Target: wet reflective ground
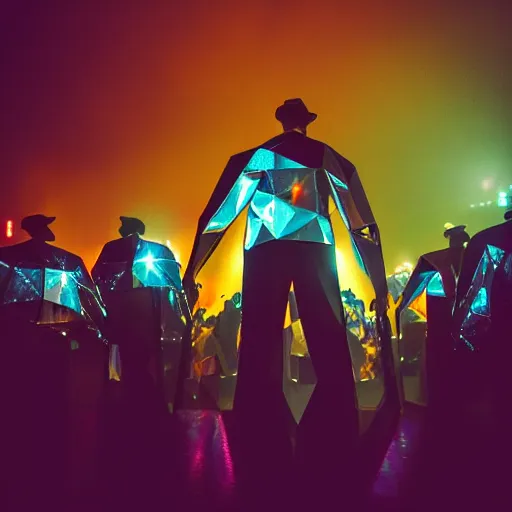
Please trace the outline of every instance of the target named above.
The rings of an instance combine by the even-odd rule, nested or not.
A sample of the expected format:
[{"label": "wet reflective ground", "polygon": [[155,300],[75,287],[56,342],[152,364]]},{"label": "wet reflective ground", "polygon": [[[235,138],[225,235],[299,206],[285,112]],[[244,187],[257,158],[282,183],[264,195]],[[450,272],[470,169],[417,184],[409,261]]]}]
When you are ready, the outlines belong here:
[{"label": "wet reflective ground", "polygon": [[485,436],[485,427],[480,429],[480,440],[475,439],[478,428],[468,426],[466,433],[460,431],[461,425],[444,425],[436,419],[431,421],[420,407],[407,407],[378,475],[369,492],[365,493],[364,482],[357,482],[359,468],[346,468],[328,452],[320,455],[310,472],[299,470],[292,464],[289,452],[283,448],[283,440],[269,431],[251,433],[243,437],[232,415],[209,411],[191,411],[169,416],[141,401],[139,407],[126,408],[119,404],[117,410],[111,410],[107,424],[101,459],[100,485],[94,493],[88,492],[76,510],[181,510],[186,511],[221,510],[226,511],[281,510],[351,510],[430,511],[450,506],[456,510],[471,509],[492,510],[491,502],[506,504],[507,494],[499,483],[498,457],[490,449],[498,443]]},{"label": "wet reflective ground", "polygon": [[[479,404],[468,411],[427,416],[423,409],[413,406],[407,407],[375,481],[365,493],[361,467],[345,467],[339,457],[333,457],[336,439],[326,427],[326,439],[332,439],[332,449],[320,454],[309,468],[296,468],[281,438],[272,427],[243,434],[232,415],[206,411],[184,412],[171,416],[139,389],[139,395],[133,395],[129,402],[105,403],[100,425],[102,433],[99,444],[97,480],[91,479],[73,498],[71,503],[46,503],[53,510],[93,512],[118,510],[211,511],[233,511],[288,510],[292,511],[333,510],[433,511],[452,510],[511,510],[512,497],[511,471],[508,464],[510,447],[504,432],[488,409]],[[92,445],[82,443],[74,449],[82,460],[91,462],[95,455]],[[94,430],[93,421],[86,421],[82,421],[85,434]],[[35,494],[31,511],[42,504]],[[48,461],[47,480],[51,481],[52,462]]]}]

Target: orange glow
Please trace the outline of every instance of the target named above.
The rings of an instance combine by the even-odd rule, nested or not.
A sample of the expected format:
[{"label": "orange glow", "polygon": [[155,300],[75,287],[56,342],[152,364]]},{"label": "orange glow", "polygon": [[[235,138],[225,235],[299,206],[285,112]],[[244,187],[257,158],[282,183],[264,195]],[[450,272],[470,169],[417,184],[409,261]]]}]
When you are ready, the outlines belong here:
[{"label": "orange glow", "polygon": [[[95,2],[83,2],[80,9],[50,7],[40,10],[13,9],[5,19],[10,29],[1,31],[8,54],[3,75],[18,77],[2,90],[3,151],[10,187],[0,187],[0,204],[6,219],[41,213],[58,217],[52,227],[58,245],[83,257],[90,269],[104,243],[118,236],[119,215],[136,216],[145,221],[148,239],[169,240],[186,268],[198,220],[230,155],[258,145],[282,131],[273,114],[286,98],[301,97],[318,118],[308,129],[308,135],[327,143],[356,164],[381,232],[388,269],[405,260],[445,245],[441,230],[448,217],[459,224],[459,209],[466,206],[476,187],[480,198],[482,178],[508,183],[512,154],[503,142],[510,139],[509,107],[508,18],[496,8],[483,9],[467,1],[462,11],[447,2],[295,2],[253,1],[152,2],[150,10],[142,1],[122,9],[108,8],[100,17]],[[471,235],[479,226],[468,223]]]},{"label": "orange glow", "polygon": [[292,204],[296,204],[298,198],[302,190],[302,188],[300,184],[297,183],[293,185],[292,190]]},{"label": "orange glow", "polygon": [[421,320],[425,320],[426,322],[427,316],[427,300],[426,290],[424,290],[421,295],[416,298],[409,306],[409,310],[410,309],[419,316]]},{"label": "orange glow", "polygon": [[377,349],[375,345],[375,340],[371,337],[367,343],[362,345],[365,351],[365,361],[362,365],[360,369],[360,377],[361,381],[369,380],[375,378],[375,372],[374,368],[377,357]]},{"label": "orange glow", "polygon": [[13,222],[12,220],[8,220],[6,226],[6,237],[8,238],[12,238],[13,236]]}]

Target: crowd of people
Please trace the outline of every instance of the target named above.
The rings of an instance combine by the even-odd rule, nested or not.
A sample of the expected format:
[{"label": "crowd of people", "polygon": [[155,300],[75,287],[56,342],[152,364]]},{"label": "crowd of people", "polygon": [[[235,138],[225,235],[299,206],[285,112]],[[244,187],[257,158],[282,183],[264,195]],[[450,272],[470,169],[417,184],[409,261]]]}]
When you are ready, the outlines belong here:
[{"label": "crowd of people", "polygon": [[[276,418],[276,425],[284,423],[283,370],[291,380],[311,383],[313,372],[316,385],[298,429],[304,428],[307,449],[319,454],[326,447],[321,425],[336,422],[344,449],[354,446],[360,432],[355,380],[373,379],[378,372],[385,384],[384,403],[389,410],[398,411],[400,377],[397,373],[388,314],[389,298],[378,227],[354,165],[328,146],[307,136],[307,126],[316,119],[300,99],[291,99],[278,108],[275,116],[283,125],[283,133],[250,150],[232,156],[200,220],[190,259],[182,278],[179,265],[169,247],[142,239],[146,228],[141,220],[121,216],[120,239],[106,243],[90,275],[80,257],[49,244],[56,239],[49,226],[56,218],[37,215],[24,218],[20,226],[31,236],[29,241],[0,249],[0,302],[1,328],[21,322],[49,326],[61,335],[78,339],[75,326],[82,326],[110,348],[110,378],[142,387],[150,374],[168,404],[186,406],[195,401],[198,407],[234,408],[243,418],[260,421],[253,404],[262,403]],[[407,280],[398,277],[391,295],[397,307],[397,326],[400,333],[400,315],[407,310],[423,311],[431,339],[437,323],[434,298],[442,300],[444,320],[449,310],[451,330],[445,327],[444,348],[450,346],[483,354],[499,351],[497,340],[508,337],[508,314],[512,295],[512,210],[507,210],[504,223],[470,237],[462,226],[447,226],[448,248],[423,255]],[[248,205],[244,250],[243,289],[224,302],[224,309],[215,317],[200,305],[201,286],[195,280],[216,249],[225,232]],[[350,235],[356,258],[372,284],[376,295],[369,308],[350,290],[340,291],[335,253],[336,242],[328,206],[332,199]],[[308,357],[312,371],[283,367],[283,341],[289,338],[289,357]],[[291,308],[291,324],[283,330],[287,308]],[[222,386],[228,387],[230,399],[222,401]],[[426,296],[426,306],[417,306],[422,294]]]}]

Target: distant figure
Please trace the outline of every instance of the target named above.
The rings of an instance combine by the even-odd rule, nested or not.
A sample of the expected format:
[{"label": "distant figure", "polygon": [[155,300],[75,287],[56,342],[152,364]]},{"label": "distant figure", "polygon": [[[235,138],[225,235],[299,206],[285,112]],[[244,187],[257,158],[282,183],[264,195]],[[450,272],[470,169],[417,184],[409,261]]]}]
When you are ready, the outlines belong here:
[{"label": "distant figure", "polygon": [[465,231],[466,227],[465,225],[454,226],[448,223],[445,226],[444,237],[449,239],[449,247],[454,248],[465,247],[470,240],[469,234]]},{"label": "distant figure", "polygon": [[117,291],[145,287],[171,287],[178,291],[182,291],[182,284],[179,270],[180,266],[171,250],[165,245],[141,239],[145,232],[145,225],[140,219],[120,216],[121,225],[119,231],[121,238],[109,242],[104,246],[100,255],[92,270],[92,276],[102,295],[106,294],[111,291]]},{"label": "distant figure", "polygon": [[[184,284],[192,306],[198,298],[194,280],[214,251],[227,230],[248,205],[248,217],[244,245],[241,336],[234,408],[239,417],[257,421],[268,415],[275,415],[277,425],[290,413],[283,394],[283,330],[290,289],[293,284],[299,314],[318,381],[299,425],[323,429],[328,424],[336,423],[336,432],[345,441],[358,438],[358,415],[355,394],[355,387],[337,272],[334,234],[328,209],[329,199],[333,200],[343,218],[376,290],[380,316],[386,313],[387,288],[378,229],[354,165],[325,144],[307,136],[307,128],[318,116],[308,111],[302,99],[289,99],[276,110],[275,117],[283,125],[283,133],[254,148],[231,157],[200,219],[193,249],[184,278]],[[205,291],[211,283],[205,281],[203,285]]]},{"label": "distant figure", "polygon": [[[87,470],[90,460],[86,454],[87,448],[94,447],[95,430],[90,428],[97,420],[89,405],[95,403],[102,389],[106,359],[105,347],[100,337],[103,326],[104,312],[91,279],[81,258],[65,250],[48,244],[56,239],[49,226],[56,219],[39,214],[24,218],[20,226],[31,236],[30,240],[0,249],[0,399],[3,409],[0,470],[9,489],[7,494],[13,500],[5,509],[28,510],[34,507],[33,496],[59,510],[54,501],[70,492],[71,480],[78,478],[69,465],[71,458],[82,461],[79,473]],[[84,410],[87,410],[87,430],[79,424]],[[30,498],[26,492],[27,485],[31,489]]]},{"label": "distant figure", "polygon": [[[506,291],[512,269],[507,271],[512,251],[512,209],[508,208],[504,216],[505,222],[486,229],[474,235],[468,245],[464,255],[461,272],[458,284],[454,312],[454,334],[456,339],[462,341],[473,349],[482,348],[482,343],[486,343],[488,337],[487,332],[491,323],[510,322],[504,318],[505,310],[501,315],[497,314],[497,310],[502,310],[504,305],[512,296],[512,290]],[[497,295],[502,295],[498,301]]]},{"label": "distant figure", "polygon": [[[26,217],[21,221],[21,227],[31,236],[30,240],[14,245],[0,248],[0,297],[3,297],[2,303],[32,303],[43,300],[43,307],[37,315],[39,322],[52,323],[52,319],[57,320],[55,315],[59,315],[59,321],[63,321],[62,314],[66,315],[62,307],[73,312],[76,317],[83,317],[101,327],[104,314],[95,292],[95,288],[83,261],[79,256],[49,244],[55,240],[55,235],[48,226],[57,218],[39,214]],[[62,306],[56,309],[50,305]]]},{"label": "distant figure", "polygon": [[185,320],[189,315],[181,281],[180,266],[170,248],[165,245],[143,239],[146,227],[140,219],[121,216],[120,237],[105,244],[92,271],[93,278],[105,302],[108,314],[107,323],[110,351],[109,379],[122,382],[129,395],[145,389],[150,397],[156,396],[155,387],[162,392],[167,406],[172,406],[180,357],[181,340],[185,326]]}]

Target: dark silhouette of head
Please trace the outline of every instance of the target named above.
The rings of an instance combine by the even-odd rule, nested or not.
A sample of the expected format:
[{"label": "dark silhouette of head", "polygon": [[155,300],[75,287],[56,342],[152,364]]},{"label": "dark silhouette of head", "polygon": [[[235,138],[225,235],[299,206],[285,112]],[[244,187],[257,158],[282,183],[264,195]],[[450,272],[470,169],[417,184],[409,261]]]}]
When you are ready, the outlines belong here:
[{"label": "dark silhouette of head", "polygon": [[127,217],[121,216],[120,219],[121,223],[121,227],[119,229],[119,234],[124,238],[133,234],[144,235],[145,231],[145,227],[144,223],[140,220],[136,218]]},{"label": "dark silhouette of head", "polygon": [[509,207],[506,211],[504,215],[505,222],[506,221],[512,221],[512,207]]},{"label": "dark silhouette of head", "polygon": [[284,132],[298,130],[306,135],[307,126],[317,118],[317,114],[309,112],[302,99],[298,98],[286,100],[283,105],[282,105],[276,109],[275,116],[278,121],[282,123]]},{"label": "dark silhouette of head", "polygon": [[464,247],[470,240],[470,236],[465,230],[466,226],[464,225],[453,226],[449,224],[445,225],[444,237],[449,239],[449,248],[457,248]]},{"label": "dark silhouette of head", "polygon": [[50,242],[55,240],[55,235],[48,226],[55,221],[56,217],[50,217],[40,214],[35,214],[37,215],[28,216],[22,219],[21,224],[21,228],[27,232],[32,239],[45,242]]}]

